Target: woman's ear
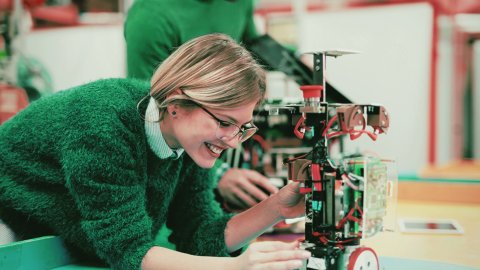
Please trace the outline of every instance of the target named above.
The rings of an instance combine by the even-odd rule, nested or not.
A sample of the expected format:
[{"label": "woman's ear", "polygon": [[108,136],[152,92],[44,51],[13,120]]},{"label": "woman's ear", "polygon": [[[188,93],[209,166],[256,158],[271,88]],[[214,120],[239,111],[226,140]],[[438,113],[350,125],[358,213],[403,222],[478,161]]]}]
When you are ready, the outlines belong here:
[{"label": "woman's ear", "polygon": [[174,118],[177,117],[178,110],[179,108],[177,104],[172,104],[167,106],[167,111],[170,116]]}]

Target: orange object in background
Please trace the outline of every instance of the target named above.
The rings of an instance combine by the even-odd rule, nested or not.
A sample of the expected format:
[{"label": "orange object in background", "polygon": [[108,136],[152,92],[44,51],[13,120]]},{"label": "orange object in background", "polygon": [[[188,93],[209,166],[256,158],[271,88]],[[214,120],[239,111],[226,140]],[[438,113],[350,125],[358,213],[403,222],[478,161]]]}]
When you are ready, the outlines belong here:
[{"label": "orange object in background", "polygon": [[[28,9],[36,7],[41,6],[45,3],[45,0],[23,0],[22,3],[24,7],[24,8]],[[13,7],[13,0],[0,0],[0,11],[12,11]]]},{"label": "orange object in background", "polygon": [[2,124],[24,108],[29,104],[28,98],[26,92],[21,88],[16,87],[6,84],[0,84],[0,124]]},{"label": "orange object in background", "polygon": [[[21,4],[23,9],[28,10],[34,20],[34,24],[37,25],[39,24],[44,26],[52,24],[53,26],[60,25],[75,25],[79,24],[79,11],[76,5],[72,4],[62,5],[48,6],[50,5],[44,5],[46,0],[21,0]],[[14,7],[14,0],[0,0],[0,16],[4,13],[9,13],[13,11]]]},{"label": "orange object in background", "polygon": [[38,27],[58,26],[79,25],[79,11],[77,7],[73,4],[67,4],[69,5],[49,6],[39,6],[30,10],[31,15],[34,20],[35,27],[40,28]]},{"label": "orange object in background", "polygon": [[11,11],[13,6],[13,1],[9,0],[0,0],[0,11]]}]

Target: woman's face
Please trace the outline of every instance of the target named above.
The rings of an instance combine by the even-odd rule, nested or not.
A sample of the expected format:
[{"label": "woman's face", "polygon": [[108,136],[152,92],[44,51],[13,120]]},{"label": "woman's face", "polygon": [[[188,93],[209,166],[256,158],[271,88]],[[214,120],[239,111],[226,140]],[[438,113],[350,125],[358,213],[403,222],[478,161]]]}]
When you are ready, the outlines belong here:
[{"label": "woman's face", "polygon": [[[169,114],[168,116],[169,126],[168,131],[162,129],[162,133],[167,133],[166,140],[170,147],[176,148],[181,147],[194,161],[199,166],[205,168],[211,168],[224,150],[228,148],[235,148],[240,142],[237,136],[229,140],[222,140],[217,137],[217,131],[219,124],[215,118],[199,107],[187,109],[174,105],[175,115]],[[253,111],[256,105],[256,101],[244,106],[227,110],[205,108],[218,119],[223,121],[227,121],[235,124],[241,126],[252,121]]]}]

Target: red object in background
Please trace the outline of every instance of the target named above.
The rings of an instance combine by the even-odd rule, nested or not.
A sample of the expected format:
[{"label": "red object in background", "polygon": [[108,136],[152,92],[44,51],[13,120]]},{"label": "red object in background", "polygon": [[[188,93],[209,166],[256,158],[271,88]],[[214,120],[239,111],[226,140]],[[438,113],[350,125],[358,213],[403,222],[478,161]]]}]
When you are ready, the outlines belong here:
[{"label": "red object in background", "polygon": [[[41,6],[45,3],[45,0],[24,0],[22,1],[24,9],[29,9]],[[13,0],[0,0],[0,11],[11,11],[13,8]]]},{"label": "red object in background", "polygon": [[45,3],[45,0],[22,0],[23,5],[25,9],[29,9],[41,6]]},{"label": "red object in background", "polygon": [[61,25],[79,25],[79,12],[77,7],[73,3],[68,5],[56,6],[41,6],[30,10],[31,15],[33,19],[38,20],[42,20],[47,22],[54,23]]},{"label": "red object in background", "polygon": [[[22,0],[22,4],[24,9],[29,10],[33,19],[52,23],[62,25],[77,25],[79,20],[79,12],[77,6],[73,4],[56,6],[45,6],[45,0]],[[11,12],[14,8],[13,6],[14,0],[0,0],[0,12]]]},{"label": "red object in background", "polygon": [[11,11],[13,7],[13,0],[0,0],[0,11]]},{"label": "red object in background", "polygon": [[2,124],[24,108],[29,105],[27,93],[21,88],[19,88],[6,84],[0,84],[0,124]]}]

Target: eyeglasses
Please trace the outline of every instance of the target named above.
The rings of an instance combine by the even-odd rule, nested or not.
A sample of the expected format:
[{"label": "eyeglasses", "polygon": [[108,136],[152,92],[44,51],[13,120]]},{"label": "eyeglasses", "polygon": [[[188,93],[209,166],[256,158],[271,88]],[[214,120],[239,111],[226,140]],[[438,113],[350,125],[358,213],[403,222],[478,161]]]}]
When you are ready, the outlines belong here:
[{"label": "eyeglasses", "polygon": [[232,140],[233,138],[237,137],[240,142],[244,142],[251,137],[257,132],[258,128],[251,122],[241,126],[238,125],[225,120],[221,120],[208,110],[199,104],[195,104],[200,108],[208,114],[218,122],[216,133],[216,137],[221,140],[226,141]]}]

